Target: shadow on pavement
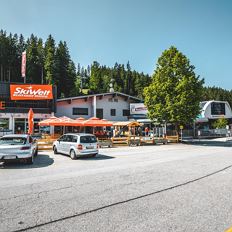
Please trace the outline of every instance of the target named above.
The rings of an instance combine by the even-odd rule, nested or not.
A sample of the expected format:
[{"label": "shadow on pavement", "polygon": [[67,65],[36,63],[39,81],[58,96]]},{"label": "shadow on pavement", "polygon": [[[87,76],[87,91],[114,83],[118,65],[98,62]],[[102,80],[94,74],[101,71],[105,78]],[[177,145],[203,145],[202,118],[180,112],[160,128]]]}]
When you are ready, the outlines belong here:
[{"label": "shadow on pavement", "polygon": [[197,141],[196,140],[194,141],[186,141],[182,143],[192,145],[204,146],[208,146],[223,147],[232,147],[232,141],[212,141],[208,140],[206,141],[202,140],[201,142],[201,140]]},{"label": "shadow on pavement", "polygon": [[76,160],[83,160],[90,161],[93,160],[91,161],[96,160],[104,160],[116,158],[114,157],[105,155],[99,154],[95,157],[80,157]]},{"label": "shadow on pavement", "polygon": [[41,168],[46,167],[52,165],[54,162],[54,160],[47,155],[38,155],[38,156],[34,158],[34,163],[30,165],[25,164],[23,161],[12,161],[8,163],[4,163],[0,164],[0,169],[24,169]]}]

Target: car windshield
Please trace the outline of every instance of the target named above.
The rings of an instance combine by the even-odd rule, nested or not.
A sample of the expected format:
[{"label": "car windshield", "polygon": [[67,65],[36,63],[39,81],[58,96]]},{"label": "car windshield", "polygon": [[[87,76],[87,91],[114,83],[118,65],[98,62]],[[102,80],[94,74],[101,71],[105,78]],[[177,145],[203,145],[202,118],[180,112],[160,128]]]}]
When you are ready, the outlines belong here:
[{"label": "car windshield", "polygon": [[3,137],[1,138],[0,139],[0,145],[2,144],[17,145],[22,145],[26,144],[26,138],[18,137]]},{"label": "car windshield", "polygon": [[81,136],[80,139],[80,143],[96,143],[97,141],[96,137],[94,136]]}]

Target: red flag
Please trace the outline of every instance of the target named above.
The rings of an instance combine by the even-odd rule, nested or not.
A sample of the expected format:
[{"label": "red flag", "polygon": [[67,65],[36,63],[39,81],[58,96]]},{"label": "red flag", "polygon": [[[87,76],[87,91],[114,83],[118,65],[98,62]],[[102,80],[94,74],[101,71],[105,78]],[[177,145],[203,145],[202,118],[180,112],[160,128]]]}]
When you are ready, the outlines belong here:
[{"label": "red flag", "polygon": [[25,79],[26,75],[26,52],[25,50],[22,54],[22,58],[21,69],[21,73],[22,77],[24,77]]},{"label": "red flag", "polygon": [[31,107],[28,113],[28,134],[31,134],[29,135],[33,134],[34,121],[33,120],[34,114],[32,109]]}]

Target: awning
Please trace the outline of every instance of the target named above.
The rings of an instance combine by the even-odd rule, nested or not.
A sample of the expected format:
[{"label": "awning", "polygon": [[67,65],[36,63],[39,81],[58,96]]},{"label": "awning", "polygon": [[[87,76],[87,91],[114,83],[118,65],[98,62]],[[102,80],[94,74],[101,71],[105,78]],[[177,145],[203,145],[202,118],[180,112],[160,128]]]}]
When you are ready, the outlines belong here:
[{"label": "awning", "polygon": [[140,123],[136,121],[120,121],[122,122],[117,122],[112,125],[115,126],[126,126],[130,127],[135,126],[141,126],[141,123]]}]

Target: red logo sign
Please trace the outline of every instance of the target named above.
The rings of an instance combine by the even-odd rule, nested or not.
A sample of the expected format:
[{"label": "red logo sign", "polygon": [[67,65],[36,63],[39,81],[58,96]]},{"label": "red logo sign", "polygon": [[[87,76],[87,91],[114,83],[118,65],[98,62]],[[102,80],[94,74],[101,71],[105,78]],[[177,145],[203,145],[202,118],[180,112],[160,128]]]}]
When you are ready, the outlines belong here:
[{"label": "red logo sign", "polygon": [[50,85],[10,85],[11,100],[44,100],[53,99],[52,88],[52,86]]}]

